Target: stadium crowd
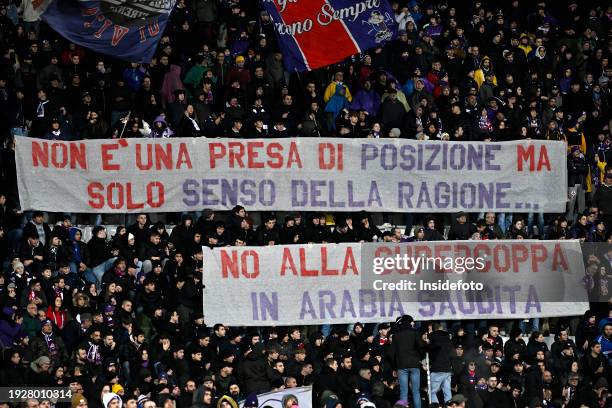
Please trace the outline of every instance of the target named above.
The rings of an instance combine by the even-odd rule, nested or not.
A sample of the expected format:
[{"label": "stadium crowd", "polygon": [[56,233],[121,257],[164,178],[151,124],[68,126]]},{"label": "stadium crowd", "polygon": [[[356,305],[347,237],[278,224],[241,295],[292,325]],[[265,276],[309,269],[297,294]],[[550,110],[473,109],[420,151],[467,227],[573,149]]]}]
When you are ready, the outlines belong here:
[{"label": "stadium crowd", "polygon": [[[612,244],[612,143],[610,129],[610,68],[612,8],[607,2],[541,1],[391,1],[399,29],[397,39],[325,69],[299,74],[285,71],[271,20],[257,2],[229,0],[179,0],[151,64],[125,63],[67,42],[41,21],[30,1],[0,1],[0,139],[4,142],[0,159],[0,315],[0,386],[69,386],[75,393],[71,407],[152,407],[237,408],[237,400],[256,408],[254,394],[313,384],[313,407],[389,408],[434,406],[500,408],[590,408],[611,406],[612,314],[610,310],[611,250],[588,258],[586,283],[594,301],[591,309],[579,318],[488,322],[415,322],[407,315],[387,324],[371,325],[241,328],[207,321],[202,311],[202,246],[294,244],[298,243],[546,238]],[[529,138],[567,141],[568,183],[574,194],[567,214],[453,214],[446,232],[443,217],[405,215],[405,230],[391,226],[379,229],[381,214],[303,214],[250,216],[240,205],[223,215],[210,210],[184,215],[169,233],[165,221],[151,222],[145,213],[110,234],[103,225],[96,225],[87,243],[73,216],[19,210],[14,153],[14,137],[37,137],[54,140],[187,137],[297,137],[408,138],[421,140],[498,141]],[[549,332],[556,338],[550,349],[543,339]],[[295,398],[283,400],[283,408],[299,405]],[[428,355],[429,376],[421,362]],[[24,406],[36,408],[39,402],[29,400]]]}]

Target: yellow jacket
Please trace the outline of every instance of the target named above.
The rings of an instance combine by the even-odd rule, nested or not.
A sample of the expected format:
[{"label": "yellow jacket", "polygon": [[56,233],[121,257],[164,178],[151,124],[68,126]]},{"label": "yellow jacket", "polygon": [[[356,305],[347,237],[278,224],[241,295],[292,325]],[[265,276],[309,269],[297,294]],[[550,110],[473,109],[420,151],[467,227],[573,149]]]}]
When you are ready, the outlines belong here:
[{"label": "yellow jacket", "polygon": [[[484,72],[481,67],[484,64],[482,63],[486,60],[490,60],[490,64],[491,70],[493,69],[493,65],[491,60],[488,56],[484,56],[481,61],[480,66],[479,68],[475,70],[474,75],[474,79],[477,83],[479,88],[485,81],[485,76]],[[497,85],[497,80],[495,75],[493,75],[493,83],[496,87]]]},{"label": "yellow jacket", "polygon": [[[336,86],[339,84],[334,81],[333,81],[326,87],[324,95],[324,102],[326,102],[327,103],[336,92]],[[346,97],[349,103],[352,101],[352,96],[348,87],[344,84],[343,84],[346,93],[345,94]]]}]

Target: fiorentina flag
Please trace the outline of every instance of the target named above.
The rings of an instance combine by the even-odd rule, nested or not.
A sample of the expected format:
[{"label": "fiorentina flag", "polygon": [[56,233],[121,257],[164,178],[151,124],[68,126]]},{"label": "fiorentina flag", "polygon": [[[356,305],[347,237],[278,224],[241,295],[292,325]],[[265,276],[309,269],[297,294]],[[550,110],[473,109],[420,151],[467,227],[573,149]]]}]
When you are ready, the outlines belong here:
[{"label": "fiorentina flag", "polygon": [[132,62],[150,62],[162,35],[176,0],[96,0],[92,1],[76,0],[34,0],[34,7],[40,11],[42,19],[52,28],[70,41],[95,51]]},{"label": "fiorentina flag", "polygon": [[263,0],[264,7],[271,16],[283,55],[286,68],[290,71],[304,71],[311,70],[338,62],[349,56],[370,48],[379,46],[395,37],[397,30],[393,11],[387,0]]}]

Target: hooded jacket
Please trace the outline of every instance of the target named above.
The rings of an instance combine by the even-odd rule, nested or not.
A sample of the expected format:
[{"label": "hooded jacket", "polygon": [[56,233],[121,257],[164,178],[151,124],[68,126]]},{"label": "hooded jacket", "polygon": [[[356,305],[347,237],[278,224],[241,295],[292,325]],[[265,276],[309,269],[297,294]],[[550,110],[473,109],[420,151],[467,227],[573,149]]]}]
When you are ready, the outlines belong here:
[{"label": "hooded jacket", "polygon": [[109,247],[105,239],[99,238],[98,239],[97,234],[104,227],[94,227],[92,231],[92,237],[88,243],[87,242],[87,246],[89,257],[88,262],[85,262],[88,266],[93,267],[99,265],[107,260],[111,258]]},{"label": "hooded jacket", "polygon": [[[493,73],[493,85],[497,86],[497,79],[494,73],[493,62],[488,56],[484,56],[481,61],[478,69],[476,69],[474,75],[474,79],[477,83],[479,87],[485,82],[485,75],[489,72]],[[484,68],[484,63],[487,59],[490,63],[490,68],[488,69]]]},{"label": "hooded jacket", "polygon": [[263,351],[263,345],[259,344],[253,346],[253,350],[248,355],[239,367],[239,371],[238,375],[244,385],[244,390],[245,394],[267,392],[270,388],[270,383],[267,374],[267,363],[262,353]]},{"label": "hooded jacket", "polygon": [[[153,126],[149,135],[149,137],[154,138],[168,138],[173,136],[174,132],[170,129],[164,116],[160,115],[155,118],[153,122]],[[158,128],[156,125],[158,122],[162,126]]]},{"label": "hooded jacket", "polygon": [[393,341],[391,344],[391,349],[393,354],[394,368],[399,369],[420,367],[421,353],[424,345],[417,331],[413,328],[408,321],[401,324],[398,332],[393,335]]},{"label": "hooded jacket", "polygon": [[223,395],[217,402],[216,408],[221,408],[222,406],[222,402],[225,401],[229,403],[232,408],[238,408],[238,405],[234,399],[227,395]]}]

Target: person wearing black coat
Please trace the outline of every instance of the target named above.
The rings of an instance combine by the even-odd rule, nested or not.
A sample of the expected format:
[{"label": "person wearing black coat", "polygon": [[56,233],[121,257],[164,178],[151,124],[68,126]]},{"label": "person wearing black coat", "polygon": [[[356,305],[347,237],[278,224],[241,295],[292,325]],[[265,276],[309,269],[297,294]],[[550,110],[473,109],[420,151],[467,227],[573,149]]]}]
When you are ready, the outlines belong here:
[{"label": "person wearing black coat", "polygon": [[396,322],[398,327],[397,333],[393,334],[391,345],[391,350],[394,362],[393,367],[397,371],[400,387],[400,400],[408,401],[408,389],[410,379],[412,391],[413,406],[419,408],[421,403],[420,392],[421,357],[424,349],[424,344],[419,334],[413,327],[413,318],[409,315],[404,315]]},{"label": "person wearing black coat", "polygon": [[280,243],[284,245],[293,244],[297,244],[301,243],[302,237],[300,237],[299,231],[295,224],[295,218],[289,215],[285,217],[285,221],[279,233]]},{"label": "person wearing black coat", "polygon": [[309,243],[323,243],[329,241],[329,231],[325,224],[325,215],[320,213],[316,213],[310,218],[308,223],[305,229],[305,233],[304,242]]},{"label": "person wearing black coat", "polygon": [[259,394],[270,390],[270,382],[267,373],[268,366],[265,358],[263,354],[264,348],[263,343],[257,343],[251,347],[251,349],[245,357],[244,361],[238,366],[238,376],[244,386],[243,392],[246,395],[253,393]]},{"label": "person wearing black coat", "polygon": [[358,241],[369,242],[375,242],[378,240],[382,239],[382,233],[372,221],[369,215],[365,211],[361,211],[358,217],[359,221],[356,227],[356,233]]},{"label": "person wearing black coat", "polygon": [[534,360],[537,352],[539,351],[543,351],[548,359],[550,355],[547,344],[544,341],[544,337],[542,333],[538,332],[533,332],[529,340],[527,347],[527,358]]},{"label": "person wearing black coat", "polygon": [[185,107],[184,113],[179,121],[178,130],[177,134],[181,137],[198,137],[202,135],[202,125],[198,123],[195,114],[193,105],[190,104]]},{"label": "person wearing black coat", "polygon": [[522,337],[522,333],[521,329],[517,327],[513,327],[510,332],[510,338],[506,342],[503,347],[506,358],[511,358],[514,354],[519,354],[519,359],[524,360],[527,355],[527,347]]},{"label": "person wearing black coat", "polygon": [[424,241],[445,241],[444,236],[436,229],[435,220],[436,219],[431,216],[425,218],[424,223]]},{"label": "person wearing black coat", "polygon": [[104,262],[111,257],[110,249],[106,240],[106,232],[104,227],[100,226],[98,227],[94,227],[92,231],[92,238],[88,241],[87,245],[88,253],[87,265],[90,267],[94,267]]},{"label": "person wearing black coat", "polygon": [[193,240],[194,235],[196,230],[194,226],[193,219],[190,215],[183,216],[181,224],[176,226],[172,231],[170,237],[170,241],[174,246],[178,250],[184,252],[188,247]]},{"label": "person wearing black coat", "polygon": [[259,227],[256,232],[258,245],[263,246],[272,245],[276,245],[280,244],[280,238],[278,229],[276,226],[276,217],[272,215],[269,215],[263,219],[264,224]]},{"label": "person wearing black coat", "polygon": [[[48,224],[43,221],[44,217],[42,212],[37,211],[33,213],[32,220],[24,226],[22,236],[25,237],[31,236],[35,233],[37,233],[40,242],[44,247],[50,239],[51,235],[51,230]],[[42,230],[44,233],[40,234]]]},{"label": "person wearing black coat", "polygon": [[440,323],[434,323],[433,330],[429,335],[427,349],[429,349],[431,377],[431,399],[432,403],[438,403],[437,392],[442,390],[444,397],[444,402],[452,398],[451,384],[452,370],[452,361],[454,349],[449,333],[445,331]]},{"label": "person wearing black coat", "polygon": [[470,237],[470,232],[471,227],[468,221],[467,214],[463,212],[459,212],[455,218],[455,222],[453,222],[448,234],[448,240],[468,240]]},{"label": "person wearing black coat", "polygon": [[30,387],[48,387],[53,385],[53,378],[50,372],[51,364],[51,360],[46,356],[41,356],[36,359],[30,363],[30,367],[27,371],[25,375],[25,383]]},{"label": "person wearing black coat", "polygon": [[490,376],[487,381],[487,390],[478,390],[478,395],[482,401],[483,405],[482,404],[483,408],[510,408],[510,402],[508,396],[501,390],[497,388],[498,380],[496,376]]},{"label": "person wearing black coat", "polygon": [[37,275],[42,271],[44,264],[44,246],[39,240],[38,233],[34,230],[25,235],[19,251],[19,258],[28,272]]},{"label": "person wearing black coat", "polygon": [[4,362],[0,370],[0,384],[6,387],[16,387],[25,386],[26,384],[24,380],[25,369],[21,363],[21,353],[17,350],[7,348],[4,352]]},{"label": "person wearing black coat", "polygon": [[338,361],[332,358],[328,358],[325,362],[325,365],[316,379],[313,387],[314,401],[320,401],[322,395],[324,391],[328,390],[332,392],[336,395],[341,395],[343,387],[338,372]]}]

